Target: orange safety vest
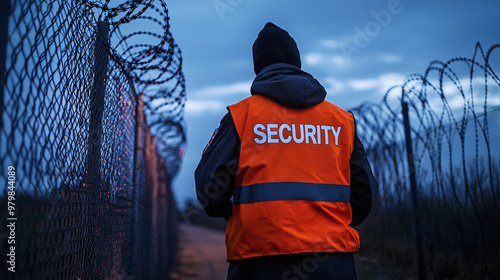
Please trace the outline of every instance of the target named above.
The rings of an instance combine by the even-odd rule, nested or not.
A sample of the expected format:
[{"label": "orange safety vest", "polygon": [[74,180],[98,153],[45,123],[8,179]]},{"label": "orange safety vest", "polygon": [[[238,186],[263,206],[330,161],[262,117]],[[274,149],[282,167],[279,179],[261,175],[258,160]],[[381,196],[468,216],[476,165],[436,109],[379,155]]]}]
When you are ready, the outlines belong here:
[{"label": "orange safety vest", "polygon": [[350,204],[350,169],[349,160],[353,149],[355,125],[353,115],[326,101],[306,109],[293,109],[284,107],[264,96],[254,95],[228,108],[232,117],[241,142],[241,148],[235,184],[235,192],[233,200],[233,213],[226,227],[226,243],[228,260],[233,260],[263,256],[321,252],[356,252],[359,248],[359,233],[349,225],[352,215]]}]

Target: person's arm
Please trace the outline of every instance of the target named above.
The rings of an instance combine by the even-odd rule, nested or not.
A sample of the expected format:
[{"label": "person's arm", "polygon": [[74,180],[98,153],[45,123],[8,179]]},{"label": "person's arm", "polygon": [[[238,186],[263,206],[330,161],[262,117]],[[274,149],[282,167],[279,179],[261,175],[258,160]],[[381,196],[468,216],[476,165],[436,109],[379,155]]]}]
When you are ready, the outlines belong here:
[{"label": "person's arm", "polygon": [[353,152],[350,159],[351,179],[351,194],[350,203],[352,211],[352,219],[350,226],[355,227],[362,223],[368,215],[371,209],[372,203],[372,190],[377,190],[377,183],[367,159],[363,145],[359,139],[355,127],[354,143]]},{"label": "person's arm", "polygon": [[208,216],[213,217],[223,217],[228,221],[232,214],[232,205],[231,198],[234,194],[234,182],[238,165],[240,141],[231,115],[228,113],[223,118],[216,134],[205,150],[195,172],[196,193],[198,199],[204,208]]}]

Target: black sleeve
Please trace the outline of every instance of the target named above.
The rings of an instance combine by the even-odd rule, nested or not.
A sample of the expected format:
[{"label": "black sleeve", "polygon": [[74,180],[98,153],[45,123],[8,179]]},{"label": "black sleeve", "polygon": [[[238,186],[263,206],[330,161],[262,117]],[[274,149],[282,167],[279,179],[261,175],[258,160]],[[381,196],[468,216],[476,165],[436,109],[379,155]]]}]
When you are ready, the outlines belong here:
[{"label": "black sleeve", "polygon": [[377,183],[367,159],[363,145],[359,139],[355,127],[354,144],[353,151],[350,159],[351,179],[351,194],[350,203],[352,211],[352,219],[350,226],[355,227],[362,223],[369,213],[372,205],[372,189],[377,190]]},{"label": "black sleeve", "polygon": [[199,163],[195,171],[195,181],[197,198],[204,208],[208,216],[213,217],[223,217],[228,221],[232,214],[232,205],[231,198],[234,194],[234,185],[239,157],[239,151],[240,141],[231,114],[227,113],[222,120],[214,138],[205,150]]}]

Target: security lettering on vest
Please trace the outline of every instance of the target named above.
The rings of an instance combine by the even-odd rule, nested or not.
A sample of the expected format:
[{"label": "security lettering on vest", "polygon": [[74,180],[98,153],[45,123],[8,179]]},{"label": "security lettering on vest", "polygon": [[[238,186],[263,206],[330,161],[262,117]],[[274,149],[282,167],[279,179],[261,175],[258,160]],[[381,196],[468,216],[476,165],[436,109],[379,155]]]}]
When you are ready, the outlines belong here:
[{"label": "security lettering on vest", "polygon": [[321,144],[330,145],[330,136],[333,135],[334,144],[338,146],[338,141],[341,129],[341,126],[337,127],[326,125],[298,124],[300,125],[292,124],[288,124],[284,123],[280,125],[276,124],[263,124],[259,123],[254,126],[253,130],[256,136],[254,139],[255,143],[259,144],[270,143],[282,143],[287,144],[292,141],[298,144],[304,143],[307,144]]}]

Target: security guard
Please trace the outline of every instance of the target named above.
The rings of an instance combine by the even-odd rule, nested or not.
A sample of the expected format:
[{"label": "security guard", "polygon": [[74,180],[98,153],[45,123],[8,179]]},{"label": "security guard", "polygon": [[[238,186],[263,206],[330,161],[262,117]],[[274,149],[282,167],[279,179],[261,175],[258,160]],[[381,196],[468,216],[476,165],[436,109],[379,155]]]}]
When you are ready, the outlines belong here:
[{"label": "security guard", "polygon": [[229,112],[222,120],[218,129],[205,149],[195,173],[197,196],[209,216],[225,218],[228,222],[226,230],[226,243],[229,266],[228,279],[356,279],[353,255],[360,248],[359,235],[355,228],[367,217],[371,208],[371,190],[377,184],[367,160],[363,146],[356,134],[356,125],[353,115],[325,100],[326,92],[323,86],[309,74],[301,70],[300,54],[295,41],[286,31],[268,22],[260,32],[253,46],[254,71],[257,75],[251,87],[251,96],[229,107]]}]

